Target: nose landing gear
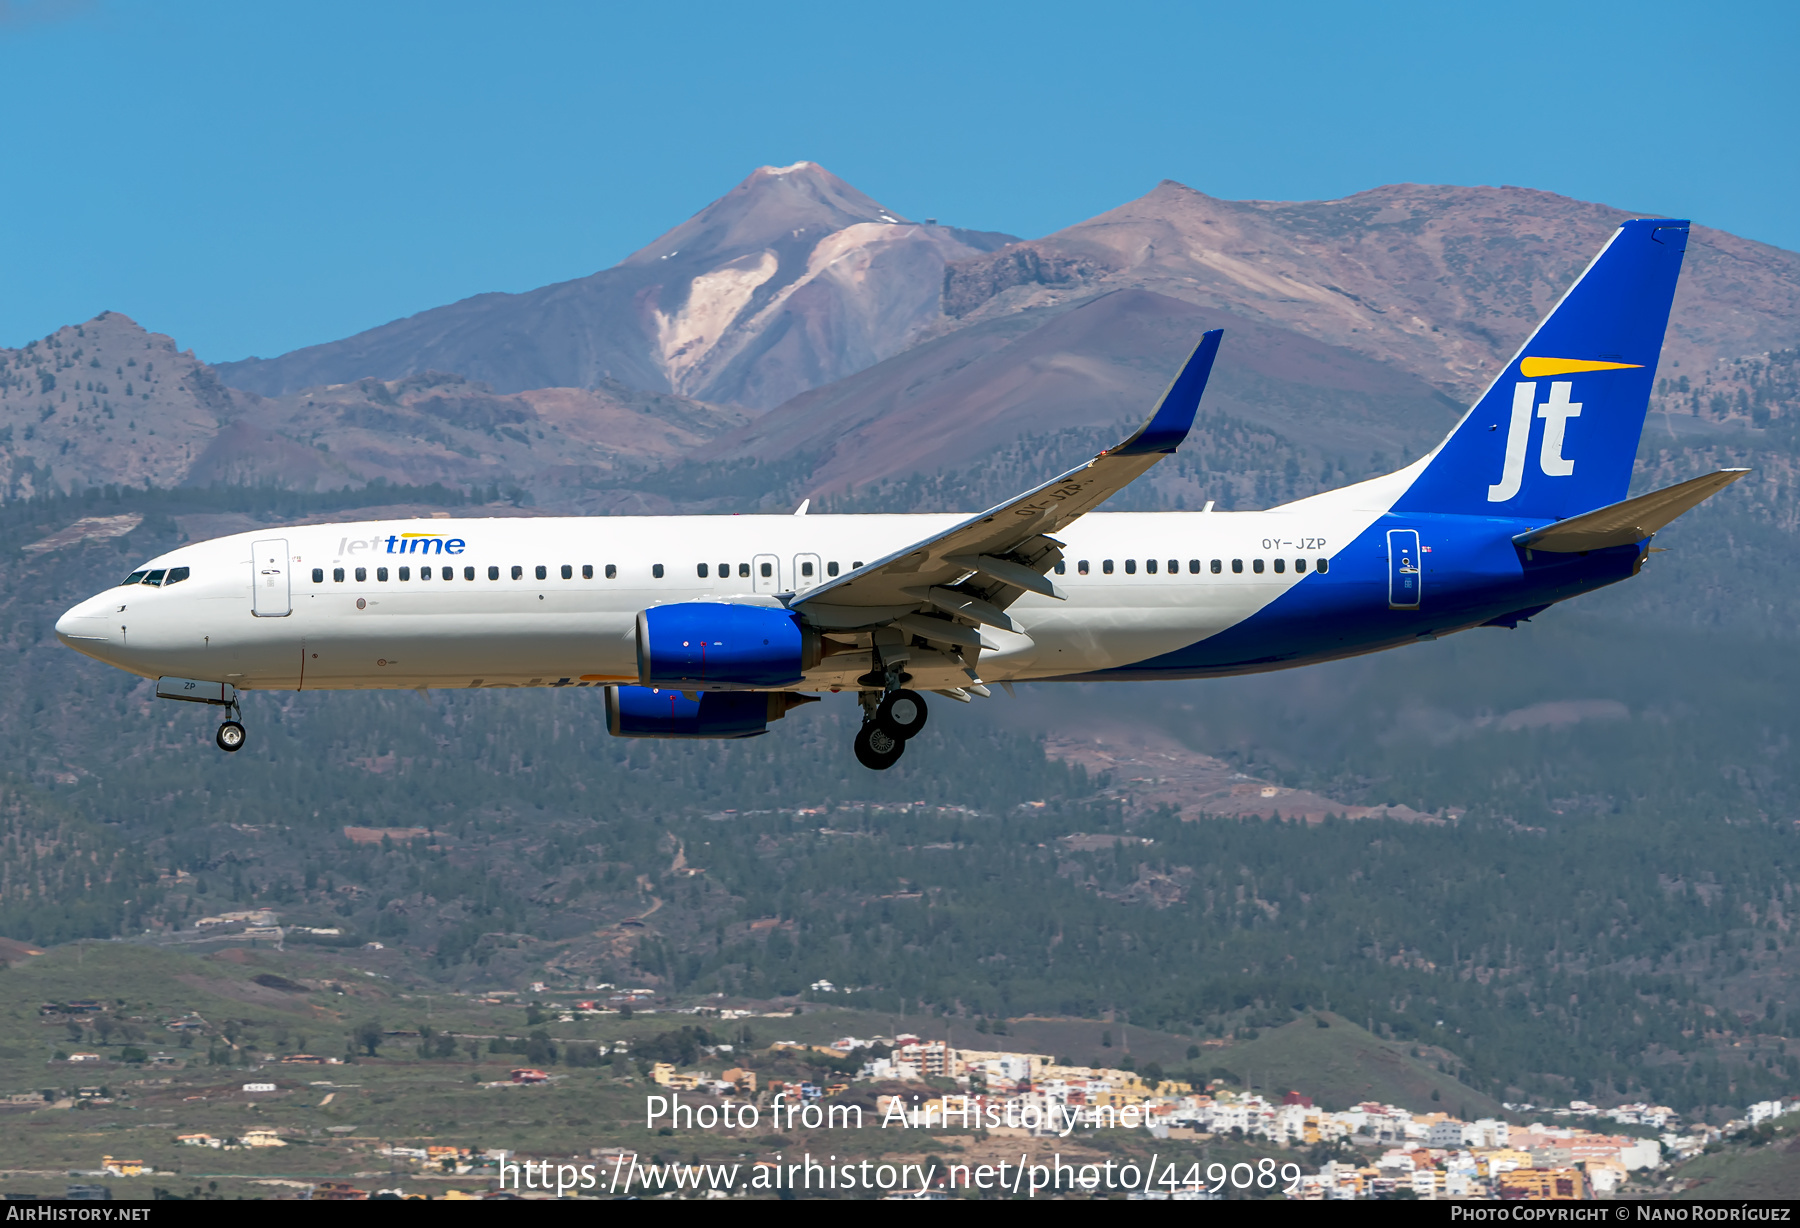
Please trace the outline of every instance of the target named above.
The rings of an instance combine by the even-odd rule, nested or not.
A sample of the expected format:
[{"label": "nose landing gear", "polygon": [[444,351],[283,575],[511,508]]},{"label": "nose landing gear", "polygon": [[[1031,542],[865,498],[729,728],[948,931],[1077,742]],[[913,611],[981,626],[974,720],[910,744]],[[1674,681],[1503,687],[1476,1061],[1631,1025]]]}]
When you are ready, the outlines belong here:
[{"label": "nose landing gear", "polygon": [[241,710],[237,701],[238,697],[234,692],[229,700],[225,705],[227,718],[218,728],[215,738],[216,743],[220,750],[227,752],[235,752],[243,748],[247,735],[245,727],[241,722]]},{"label": "nose landing gear", "polygon": [[234,719],[223,722],[218,728],[215,741],[220,749],[227,752],[235,752],[243,747],[246,736],[245,726]]}]

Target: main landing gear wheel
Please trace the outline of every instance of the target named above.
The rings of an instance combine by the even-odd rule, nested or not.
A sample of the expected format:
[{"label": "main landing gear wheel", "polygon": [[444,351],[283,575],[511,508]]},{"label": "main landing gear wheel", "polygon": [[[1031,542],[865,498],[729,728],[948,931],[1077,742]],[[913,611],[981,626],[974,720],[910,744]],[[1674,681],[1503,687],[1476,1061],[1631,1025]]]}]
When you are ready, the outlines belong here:
[{"label": "main landing gear wheel", "polygon": [[216,736],[216,742],[220,749],[227,752],[235,752],[243,747],[246,736],[245,726],[234,720],[227,720],[219,726]]},{"label": "main landing gear wheel", "polygon": [[905,741],[886,732],[875,721],[863,725],[854,739],[854,752],[859,762],[871,770],[886,770],[900,759],[905,749]]},{"label": "main landing gear wheel", "polygon": [[892,738],[904,742],[915,736],[925,727],[928,711],[922,697],[912,690],[900,689],[887,694],[880,703],[873,719],[874,723]]}]

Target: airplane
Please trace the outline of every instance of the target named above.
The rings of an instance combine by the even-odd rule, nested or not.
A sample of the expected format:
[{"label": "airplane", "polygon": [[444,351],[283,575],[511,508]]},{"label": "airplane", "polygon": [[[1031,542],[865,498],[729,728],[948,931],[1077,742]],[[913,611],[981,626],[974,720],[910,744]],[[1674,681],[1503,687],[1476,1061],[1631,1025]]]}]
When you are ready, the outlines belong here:
[{"label": "airplane", "polygon": [[1177,449],[1189,432],[1220,347],[1221,330],[1207,331],[1139,430],[1081,466],[978,514],[774,515],[372,521],[261,530],[183,546],[143,563],[117,585],[71,608],[55,625],[59,640],[85,655],[156,681],[156,695],[225,709],[215,742],[225,752],[244,746],[243,691],[600,687],[610,733],[627,738],[739,738],[758,735],[796,706],[848,690],[863,707],[853,752],[871,770],[892,767],[927,720],[926,692],[965,702],[1019,682],[1198,679],[1289,668],[1413,644],[1476,627],[1516,628],[1553,604],[1638,575],[1656,532],[1748,471],[1728,468],[1632,499],[1626,496],[1690,226],[1684,220],[1627,220],[1439,446],[1398,471],[1262,511],[1104,513],[1093,510]]}]

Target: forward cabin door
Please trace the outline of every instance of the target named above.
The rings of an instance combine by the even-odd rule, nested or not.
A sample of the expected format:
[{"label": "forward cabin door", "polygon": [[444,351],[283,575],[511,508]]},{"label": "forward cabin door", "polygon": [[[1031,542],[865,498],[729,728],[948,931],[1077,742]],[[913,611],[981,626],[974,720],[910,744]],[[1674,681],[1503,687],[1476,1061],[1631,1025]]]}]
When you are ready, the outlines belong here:
[{"label": "forward cabin door", "polygon": [[1389,583],[1389,605],[1391,609],[1416,610],[1420,608],[1422,569],[1419,533],[1415,530],[1389,530],[1388,535]]},{"label": "forward cabin door", "polygon": [[755,556],[752,566],[754,592],[773,594],[782,592],[780,567],[778,557],[769,553]]},{"label": "forward cabin door", "polygon": [[285,539],[267,539],[253,543],[253,614],[258,617],[283,617],[291,614],[290,576],[288,544]]}]

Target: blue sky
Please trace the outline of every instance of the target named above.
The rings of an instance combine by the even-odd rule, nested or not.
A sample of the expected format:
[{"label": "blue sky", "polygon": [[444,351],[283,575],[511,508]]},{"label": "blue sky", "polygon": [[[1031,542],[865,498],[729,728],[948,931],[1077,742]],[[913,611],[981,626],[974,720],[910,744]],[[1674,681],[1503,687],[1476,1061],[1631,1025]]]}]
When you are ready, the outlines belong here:
[{"label": "blue sky", "polygon": [[1036,237],[1142,194],[1166,176],[1220,197],[1317,200],[1397,181],[1521,185],[1697,221],[1800,250],[1800,166],[1792,123],[1800,113],[1800,6],[1792,3],[1636,4],[1000,4],[358,4],[258,5],[135,0],[0,0],[0,345],[12,346],[107,309],[122,311],[213,361],[281,353],[486,290],[521,290],[604,268],[721,195],[757,165],[816,160],[902,214]]}]

